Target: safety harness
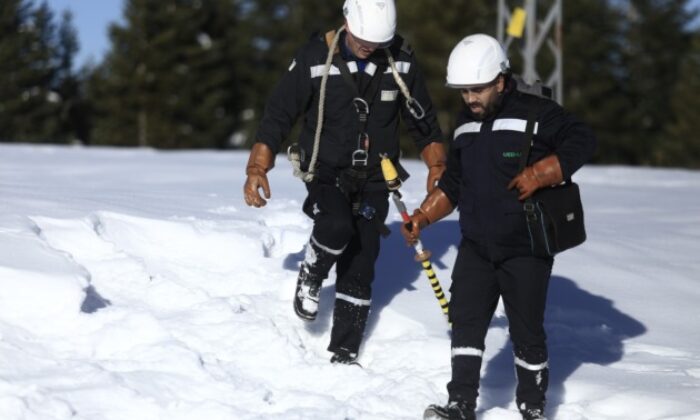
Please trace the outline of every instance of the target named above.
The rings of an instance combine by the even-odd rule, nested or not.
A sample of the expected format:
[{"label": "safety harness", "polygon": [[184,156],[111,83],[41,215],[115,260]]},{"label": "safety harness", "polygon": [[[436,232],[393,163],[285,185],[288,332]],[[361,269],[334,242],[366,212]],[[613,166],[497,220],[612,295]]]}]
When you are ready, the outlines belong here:
[{"label": "safety harness", "polygon": [[[340,57],[338,45],[341,33],[346,29],[344,25],[336,31],[331,31],[325,34],[326,42],[329,48],[324,67],[320,87],[318,111],[318,116],[311,159],[306,172],[301,169],[301,164],[304,159],[303,152],[297,143],[289,147],[287,153],[293,168],[293,175],[308,183],[314,179],[320,143],[320,139],[323,128],[327,80],[330,73],[331,65],[335,64],[347,84],[352,88],[355,95],[353,102],[358,118],[358,125],[359,131],[357,148],[352,155],[352,169],[348,169],[355,175],[366,180],[367,174],[366,168],[368,159],[370,140],[367,130],[371,101],[376,95],[384,69],[378,67],[363,92],[361,92],[350,72],[346,62]],[[388,48],[384,48],[390,70],[405,99],[405,105],[413,117],[420,121],[425,115],[425,111],[419,102],[411,96],[409,89],[399,74],[396,64]]]}]

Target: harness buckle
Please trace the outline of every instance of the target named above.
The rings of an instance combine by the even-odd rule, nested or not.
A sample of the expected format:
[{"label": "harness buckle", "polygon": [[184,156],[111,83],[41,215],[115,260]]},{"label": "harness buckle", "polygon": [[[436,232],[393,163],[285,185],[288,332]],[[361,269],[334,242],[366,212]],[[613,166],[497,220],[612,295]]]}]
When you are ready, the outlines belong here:
[{"label": "harness buckle", "polygon": [[358,136],[358,144],[357,149],[353,152],[352,157],[352,166],[367,166],[368,159],[369,141],[369,135],[365,132],[360,132]]},{"label": "harness buckle", "polygon": [[352,157],[352,165],[355,166],[367,166],[368,158],[368,152],[362,149],[358,149],[353,152]]}]

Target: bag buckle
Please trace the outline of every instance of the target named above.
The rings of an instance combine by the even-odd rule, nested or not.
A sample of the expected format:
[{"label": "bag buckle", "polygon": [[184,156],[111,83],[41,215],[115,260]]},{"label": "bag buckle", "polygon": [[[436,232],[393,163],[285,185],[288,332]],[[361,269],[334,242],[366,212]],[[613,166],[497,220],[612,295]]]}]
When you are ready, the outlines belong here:
[{"label": "bag buckle", "polygon": [[527,202],[523,204],[523,208],[526,213],[526,220],[529,221],[537,221],[537,215],[535,212],[535,204],[531,202]]}]

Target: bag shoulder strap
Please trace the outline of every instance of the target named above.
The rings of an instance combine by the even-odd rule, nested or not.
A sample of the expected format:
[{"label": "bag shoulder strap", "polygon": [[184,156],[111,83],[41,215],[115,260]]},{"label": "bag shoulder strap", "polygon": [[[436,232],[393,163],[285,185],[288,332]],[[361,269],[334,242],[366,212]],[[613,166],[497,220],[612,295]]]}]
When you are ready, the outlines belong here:
[{"label": "bag shoulder strap", "polygon": [[529,158],[530,150],[533,143],[534,129],[537,115],[537,111],[533,105],[529,105],[528,114],[526,127],[525,134],[525,141],[522,147],[520,157],[518,173],[520,173],[525,167]]},{"label": "bag shoulder strap", "polygon": [[[537,110],[535,106],[532,103],[529,107],[528,112],[526,128],[525,133],[525,141],[522,147],[520,157],[518,173],[519,173],[524,169],[528,162],[531,149],[533,145],[534,130],[536,122]],[[563,181],[567,184],[572,183],[571,177]]]},{"label": "bag shoulder strap", "polygon": [[[523,144],[521,151],[519,164],[518,175],[524,169],[528,161],[530,152],[533,142],[535,122],[537,115],[537,111],[534,104],[529,104],[528,111],[527,122],[525,132],[525,141]],[[525,202],[523,207],[526,213],[526,219],[529,221],[536,220],[536,216],[534,212],[535,208],[531,197],[528,197]]]}]

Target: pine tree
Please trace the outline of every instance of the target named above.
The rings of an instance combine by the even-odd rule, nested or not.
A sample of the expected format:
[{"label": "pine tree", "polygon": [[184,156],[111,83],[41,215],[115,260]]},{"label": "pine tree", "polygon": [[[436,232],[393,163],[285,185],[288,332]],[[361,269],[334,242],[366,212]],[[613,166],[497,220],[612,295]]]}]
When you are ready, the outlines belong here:
[{"label": "pine tree", "polygon": [[628,161],[633,159],[620,134],[626,129],[621,123],[620,115],[626,115],[632,107],[630,101],[623,88],[627,78],[621,54],[623,45],[620,33],[624,19],[622,13],[607,0],[583,0],[575,2],[567,2],[563,5],[564,19],[563,42],[564,67],[563,71],[564,85],[564,107],[591,126],[598,139],[598,148],[597,161],[606,162]]},{"label": "pine tree", "polygon": [[659,145],[657,159],[660,164],[689,167],[700,168],[700,120],[698,116],[700,104],[700,31],[695,31],[690,51],[683,59],[679,75],[671,99],[671,111],[674,118],[672,123],[667,127],[667,134]]},{"label": "pine tree", "polygon": [[241,93],[245,105],[238,129],[238,135],[246,146],[256,142],[254,136],[268,96],[278,80],[287,69],[293,58],[296,51],[315,32],[324,32],[339,27],[341,23],[339,5],[321,0],[261,0],[247,3],[240,10],[237,30],[239,42],[237,57],[232,61],[242,82]]},{"label": "pine tree", "polygon": [[14,116],[18,114],[22,108],[25,85],[29,84],[25,75],[26,63],[22,60],[26,43],[26,37],[25,32],[28,25],[30,12],[30,5],[21,0],[7,0],[0,2],[0,75],[3,79],[3,83],[0,83],[0,140],[5,141],[15,140],[18,129],[18,123]]},{"label": "pine tree", "polygon": [[[443,0],[437,7],[435,2],[428,0],[416,0],[409,2],[398,2],[397,7],[397,30],[409,43],[413,49],[424,76],[445,138],[449,139],[456,123],[455,118],[462,105],[462,99],[458,90],[445,87],[448,58],[452,50],[462,38],[475,33],[486,33],[496,37],[497,8],[495,2],[488,0],[471,1],[453,0]],[[418,153],[411,139],[403,130],[401,145],[405,155],[414,156]]]},{"label": "pine tree", "polygon": [[60,99],[60,110],[58,118],[58,127],[54,139],[60,139],[67,142],[77,139],[83,142],[87,142],[87,112],[85,100],[83,99],[82,88],[83,81],[74,68],[74,60],[79,48],[76,29],[73,24],[73,18],[71,12],[65,11],[62,15],[57,33],[56,52],[56,69],[54,89]]},{"label": "pine tree", "polygon": [[77,45],[69,46],[66,39],[60,38],[72,30],[75,43],[75,34],[70,20],[64,20],[57,32],[54,15],[44,0],[38,7],[32,1],[9,0],[0,3],[0,75],[5,81],[0,88],[0,138],[7,141],[52,142],[64,142],[70,138],[70,128],[62,122],[62,115],[65,111],[64,92],[61,91],[66,78],[71,77],[71,71],[72,58],[77,51]]},{"label": "pine tree", "polygon": [[46,142],[56,142],[55,136],[59,131],[60,97],[55,90],[57,77],[57,64],[56,28],[54,20],[54,15],[44,0],[32,13],[32,26],[28,33],[28,47],[26,51],[29,68],[27,72],[31,77],[32,83],[23,113],[19,116],[22,126],[19,136],[24,140]]},{"label": "pine tree", "polygon": [[656,164],[662,159],[659,150],[663,149],[666,127],[673,118],[671,102],[673,88],[680,76],[680,64],[690,45],[690,34],[687,28],[693,16],[686,0],[634,0],[629,2],[627,27],[623,30],[625,46],[623,52],[625,79],[622,86],[632,106],[622,117],[624,129],[619,135],[625,152],[616,162],[632,164]]},{"label": "pine tree", "polygon": [[52,141],[57,129],[57,118],[59,111],[59,97],[52,89],[55,76],[55,26],[52,13],[44,1],[38,8],[31,1],[10,0],[3,1],[0,7],[0,74],[6,81],[0,89],[0,135],[4,140],[17,141]]},{"label": "pine tree", "polygon": [[204,147],[225,147],[236,124],[238,111],[242,105],[238,93],[240,81],[231,65],[234,61],[230,49],[238,42],[231,25],[235,25],[236,9],[230,1],[170,0],[166,2],[155,0],[129,0],[126,6],[124,26],[116,25],[111,28],[112,49],[104,62],[95,72],[89,83],[90,96],[95,104],[93,142],[103,144],[138,145],[165,148]]},{"label": "pine tree", "polygon": [[[94,144],[155,146],[159,140],[154,140],[154,133],[158,131],[161,96],[156,90],[157,76],[154,62],[164,62],[162,54],[170,54],[174,45],[169,52],[153,47],[154,39],[167,25],[166,17],[162,15],[166,8],[154,0],[128,0],[125,9],[125,26],[113,25],[110,29],[112,48],[102,65],[96,69],[90,82],[90,97],[95,105],[94,122],[94,131],[91,137]],[[174,71],[172,67],[167,71]]]}]

